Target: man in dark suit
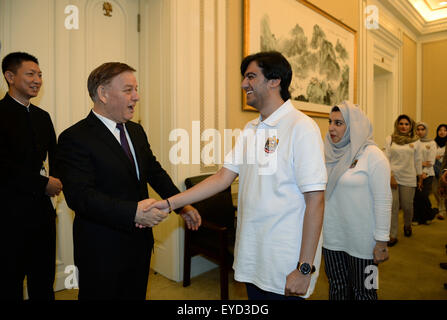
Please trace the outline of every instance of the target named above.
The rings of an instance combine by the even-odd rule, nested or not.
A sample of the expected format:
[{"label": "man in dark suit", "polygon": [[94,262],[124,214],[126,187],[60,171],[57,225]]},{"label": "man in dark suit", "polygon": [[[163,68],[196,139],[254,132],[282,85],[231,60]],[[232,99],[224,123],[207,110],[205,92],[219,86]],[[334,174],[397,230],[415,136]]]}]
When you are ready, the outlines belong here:
[{"label": "man in dark suit", "polygon": [[[93,71],[88,78],[89,94],[94,103],[93,109],[87,117],[60,134],[57,166],[64,184],[64,193],[69,207],[75,211],[74,230],[73,229],[75,263],[79,271],[79,299],[145,299],[150,263],[150,257],[154,241],[151,227],[164,220],[168,214],[157,210],[144,211],[155,199],[148,199],[147,182],[164,198],[179,193],[178,189],[153,155],[144,130],[140,125],[131,121],[139,97],[137,91],[137,82],[133,72],[136,71],[125,63],[104,63]],[[200,215],[192,206],[186,206],[179,211],[189,228],[196,230],[201,222]],[[150,228],[140,228],[142,224]]]},{"label": "man in dark suit", "polygon": [[[47,112],[30,103],[30,99],[37,96],[42,84],[42,73],[35,57],[23,52],[16,52],[6,55],[2,62],[2,72],[8,84],[8,92],[0,102],[0,160],[4,182],[0,186],[0,193],[2,209],[1,239],[2,253],[2,283],[1,296],[5,299],[23,300],[23,282],[26,275],[29,299],[50,300],[54,299],[53,287],[55,272],[55,253],[56,249],[55,212],[50,197],[58,195],[63,187],[60,180],[54,177],[53,169],[56,146],[56,137],[52,122]],[[46,172],[44,163],[48,155],[49,176]]]}]

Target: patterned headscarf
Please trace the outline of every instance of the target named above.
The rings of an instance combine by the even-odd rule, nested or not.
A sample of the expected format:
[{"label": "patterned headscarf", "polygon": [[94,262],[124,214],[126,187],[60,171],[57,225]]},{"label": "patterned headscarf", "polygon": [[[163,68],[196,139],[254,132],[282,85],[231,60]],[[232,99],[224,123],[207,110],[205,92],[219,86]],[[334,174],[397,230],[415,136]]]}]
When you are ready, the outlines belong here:
[{"label": "patterned headscarf", "polygon": [[[415,133],[415,122],[408,116],[403,114],[399,116],[396,120],[394,124],[394,132],[392,135],[392,142],[401,145],[412,143],[418,140],[419,138]],[[401,133],[398,127],[399,122],[401,119],[405,119],[409,121],[410,125],[410,129],[408,133],[405,134]]]}]

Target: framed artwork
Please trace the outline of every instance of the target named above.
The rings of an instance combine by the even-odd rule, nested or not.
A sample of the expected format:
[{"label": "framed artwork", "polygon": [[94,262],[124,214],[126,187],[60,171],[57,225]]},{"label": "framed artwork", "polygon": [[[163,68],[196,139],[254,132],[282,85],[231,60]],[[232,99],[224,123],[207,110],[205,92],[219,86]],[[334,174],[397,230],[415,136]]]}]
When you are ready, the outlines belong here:
[{"label": "framed artwork", "polygon": [[[356,31],[341,22],[305,0],[244,0],[244,57],[255,52],[276,50],[282,53],[292,66],[293,76],[289,90],[291,94],[291,99],[296,108],[311,116],[318,117],[328,117],[331,107],[345,99],[356,103],[356,74],[357,36]],[[247,105],[245,94],[243,94],[243,110],[256,110]]]}]

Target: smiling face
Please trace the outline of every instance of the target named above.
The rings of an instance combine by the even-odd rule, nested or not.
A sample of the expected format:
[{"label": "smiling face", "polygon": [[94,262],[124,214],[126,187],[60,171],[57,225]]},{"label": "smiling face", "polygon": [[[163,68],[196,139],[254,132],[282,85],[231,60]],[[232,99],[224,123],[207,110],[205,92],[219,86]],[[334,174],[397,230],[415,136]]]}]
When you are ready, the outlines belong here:
[{"label": "smiling face", "polygon": [[6,71],[5,76],[9,84],[9,94],[21,102],[25,104],[29,103],[29,99],[37,96],[41,87],[42,83],[42,73],[39,67],[39,65],[32,61],[23,61],[21,65],[14,74],[12,71]]},{"label": "smiling face", "polygon": [[416,129],[416,133],[420,138],[424,138],[426,135],[427,134],[426,131],[425,127],[422,125],[418,125]]},{"label": "smiling face", "polygon": [[265,78],[262,72],[262,70],[258,65],[256,61],[252,61],[248,66],[245,72],[243,81],[241,85],[242,89],[246,92],[246,96],[247,104],[259,110],[265,100],[267,100],[268,94],[268,79]]},{"label": "smiling face", "polygon": [[410,129],[411,129],[411,125],[409,121],[405,118],[402,118],[398,123],[398,129],[400,133],[405,134],[409,133]]},{"label": "smiling face", "polygon": [[344,135],[347,127],[341,112],[339,111],[334,111],[330,113],[329,118],[329,132],[331,139],[333,143],[337,143],[340,142]]},{"label": "smiling face", "polygon": [[113,78],[109,84],[98,87],[98,95],[103,104],[102,111],[103,109],[103,115],[112,120],[118,123],[124,123],[132,119],[134,114],[136,104],[139,100],[139,96],[137,90],[137,82],[133,72],[127,71],[121,73]]},{"label": "smiling face", "polygon": [[438,132],[438,136],[442,138],[445,138],[447,135],[447,129],[443,126],[439,128]]}]

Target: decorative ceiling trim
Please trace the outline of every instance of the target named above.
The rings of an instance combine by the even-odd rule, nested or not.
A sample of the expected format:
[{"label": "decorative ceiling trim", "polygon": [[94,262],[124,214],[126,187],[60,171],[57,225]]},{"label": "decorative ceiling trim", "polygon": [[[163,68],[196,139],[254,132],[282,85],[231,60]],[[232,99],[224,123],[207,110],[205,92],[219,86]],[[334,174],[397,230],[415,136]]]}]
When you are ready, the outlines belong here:
[{"label": "decorative ceiling trim", "polygon": [[419,13],[408,0],[379,0],[387,9],[391,11],[408,27],[419,35],[423,35],[424,36],[433,33],[445,31],[447,30],[447,18],[430,22],[426,22],[423,18]]}]

